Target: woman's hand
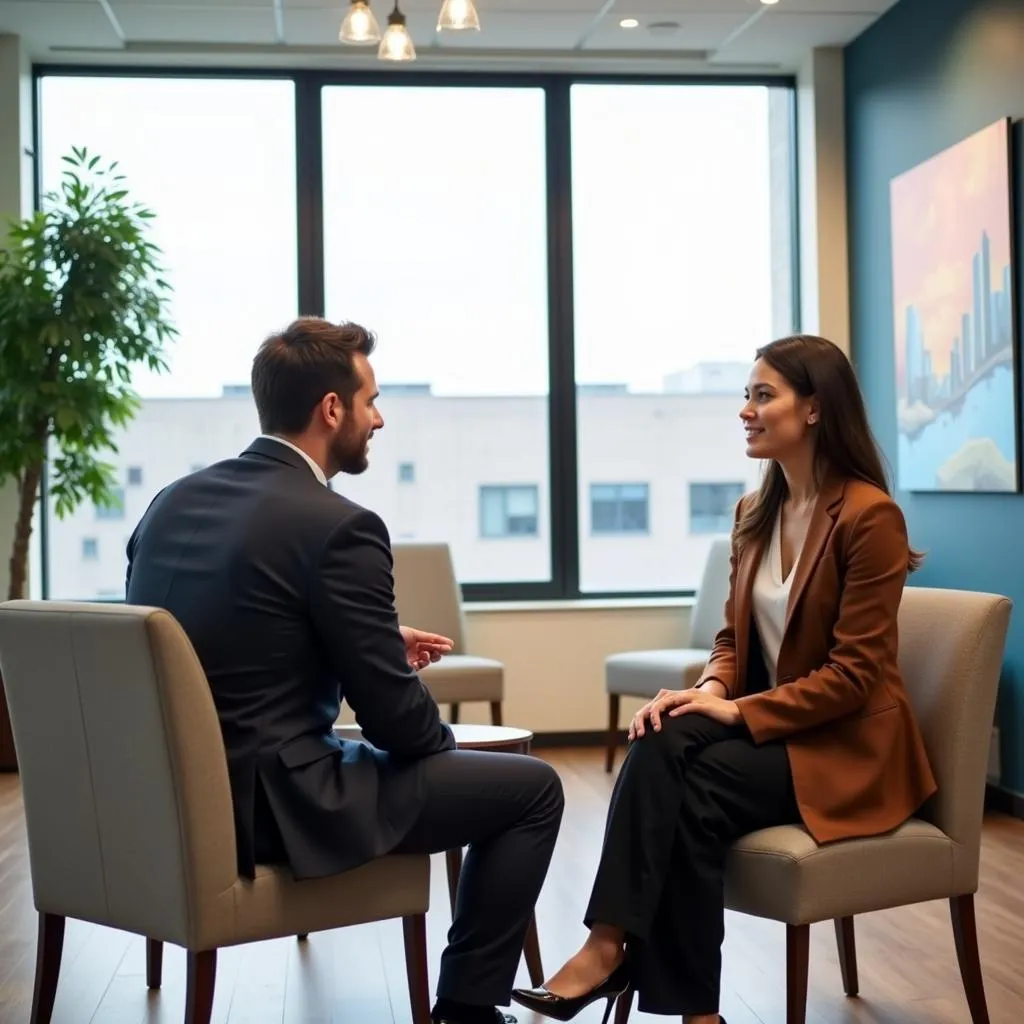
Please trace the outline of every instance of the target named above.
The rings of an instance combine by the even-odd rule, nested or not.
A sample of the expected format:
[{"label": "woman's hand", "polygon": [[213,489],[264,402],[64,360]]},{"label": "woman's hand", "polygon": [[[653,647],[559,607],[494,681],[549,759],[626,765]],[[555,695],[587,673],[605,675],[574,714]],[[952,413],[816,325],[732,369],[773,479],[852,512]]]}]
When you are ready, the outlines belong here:
[{"label": "woman's hand", "polygon": [[661,716],[667,712],[671,718],[688,713],[701,713],[725,725],[738,725],[742,719],[738,708],[734,702],[706,689],[692,689],[673,691],[662,689],[657,696],[638,711],[631,722],[628,735],[630,741],[645,736],[648,721],[653,731],[661,731]]},{"label": "woman's hand", "polygon": [[736,703],[707,690],[696,688],[679,692],[680,699],[669,712],[670,718],[690,713],[702,714],[724,725],[737,725],[742,723],[742,716]]},{"label": "woman's hand", "polygon": [[643,706],[635,715],[630,724],[628,735],[630,741],[643,736],[646,728],[645,723],[649,720],[651,728],[655,731],[661,731],[661,714],[675,705],[675,700],[687,691],[673,691],[665,689],[661,689],[656,697]]}]

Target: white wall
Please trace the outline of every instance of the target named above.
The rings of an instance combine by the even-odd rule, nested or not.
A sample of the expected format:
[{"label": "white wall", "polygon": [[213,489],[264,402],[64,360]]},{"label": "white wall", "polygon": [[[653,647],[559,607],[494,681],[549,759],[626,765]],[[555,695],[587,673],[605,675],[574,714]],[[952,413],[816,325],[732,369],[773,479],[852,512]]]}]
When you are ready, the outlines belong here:
[{"label": "white wall", "polygon": [[800,218],[801,324],[804,331],[828,338],[850,355],[849,272],[848,262],[843,49],[831,47],[814,49],[804,62],[798,76],[797,108],[798,124],[798,171]]}]

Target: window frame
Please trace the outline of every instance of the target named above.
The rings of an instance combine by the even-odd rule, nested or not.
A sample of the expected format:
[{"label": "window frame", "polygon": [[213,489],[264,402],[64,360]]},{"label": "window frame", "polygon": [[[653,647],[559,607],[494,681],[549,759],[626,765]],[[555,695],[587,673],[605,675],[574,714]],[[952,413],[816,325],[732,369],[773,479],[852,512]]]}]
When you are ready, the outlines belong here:
[{"label": "window frame", "polygon": [[[761,86],[786,90],[790,155],[789,196],[793,331],[800,330],[799,203],[796,126],[796,76],[789,74],[750,76],[743,75],[538,72],[509,73],[323,69],[38,63],[33,65],[34,205],[38,209],[41,196],[40,126],[42,78],[55,76],[257,80],[284,79],[294,83],[296,108],[295,137],[298,260],[298,314],[325,315],[324,286],[322,88],[341,85],[375,85],[383,88],[417,86],[449,88],[542,88],[545,96],[544,138],[546,155],[548,314],[548,473],[546,490],[549,503],[551,579],[544,581],[463,583],[463,598],[471,602],[584,600],[693,597],[694,589],[581,591],[574,326],[570,89],[576,84]],[[42,597],[49,597],[49,467],[46,463],[41,483],[38,530]]]}]

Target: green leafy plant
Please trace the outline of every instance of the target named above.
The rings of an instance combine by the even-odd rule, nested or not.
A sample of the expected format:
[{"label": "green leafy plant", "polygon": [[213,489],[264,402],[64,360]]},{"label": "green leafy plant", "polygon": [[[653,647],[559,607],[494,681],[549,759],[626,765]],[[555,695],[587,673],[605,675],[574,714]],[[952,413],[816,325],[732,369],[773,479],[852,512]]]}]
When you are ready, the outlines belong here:
[{"label": "green leafy plant", "polygon": [[18,490],[18,511],[10,559],[9,598],[23,597],[33,514],[47,454],[50,459],[48,482],[56,513],[62,519],[86,499],[106,508],[114,505],[114,466],[103,460],[106,453],[116,453],[115,432],[132,420],[140,405],[131,385],[132,368],[142,364],[157,372],[164,372],[166,346],[178,334],[167,315],[171,287],[161,275],[160,250],[149,238],[154,213],[131,199],[116,163],[102,165],[99,157],[77,148],[66,157],[60,188],[44,197],[39,213],[12,224],[0,255],[0,484],[13,477]]}]

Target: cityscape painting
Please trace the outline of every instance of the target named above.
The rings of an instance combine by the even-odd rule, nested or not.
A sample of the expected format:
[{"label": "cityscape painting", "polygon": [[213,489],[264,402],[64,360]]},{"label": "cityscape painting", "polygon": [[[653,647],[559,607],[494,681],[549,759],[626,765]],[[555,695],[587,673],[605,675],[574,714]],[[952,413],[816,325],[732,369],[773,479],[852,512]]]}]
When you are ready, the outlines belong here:
[{"label": "cityscape painting", "polygon": [[894,324],[898,431],[897,485],[903,491],[1016,492],[1019,485],[1015,320],[1009,118],[1004,118],[892,180],[890,189],[891,209]]}]

